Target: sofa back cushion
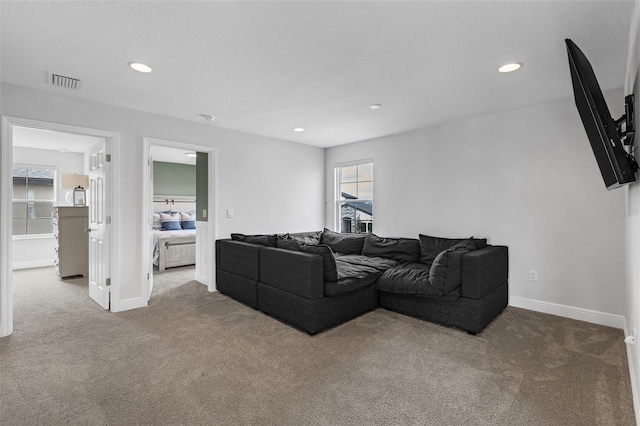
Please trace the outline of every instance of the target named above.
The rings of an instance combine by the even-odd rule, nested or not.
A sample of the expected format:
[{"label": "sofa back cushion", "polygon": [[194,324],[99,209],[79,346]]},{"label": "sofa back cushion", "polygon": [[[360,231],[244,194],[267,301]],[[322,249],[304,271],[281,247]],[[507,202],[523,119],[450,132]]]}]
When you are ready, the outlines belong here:
[{"label": "sofa back cushion", "polygon": [[[419,234],[420,256],[419,263],[431,264],[440,253],[448,249],[465,240],[465,238],[455,239],[443,238],[435,237]],[[476,249],[480,249],[487,246],[487,239],[477,239],[472,237],[471,240],[473,242]]]},{"label": "sofa back cushion", "polygon": [[388,258],[402,262],[417,262],[420,255],[420,247],[418,239],[394,238],[390,238],[380,237],[371,233],[366,234],[362,253],[363,255]]},{"label": "sofa back cushion", "polygon": [[346,254],[362,254],[365,237],[363,234],[355,234],[339,233],[331,231],[325,228],[322,234],[320,243],[328,246],[335,252]]},{"label": "sofa back cushion", "polygon": [[262,245],[269,247],[276,247],[277,243],[277,237],[275,234],[271,235],[247,235],[236,233],[232,233],[231,238],[232,240],[255,244]]},{"label": "sofa back cushion", "polygon": [[429,281],[431,285],[436,291],[438,296],[443,296],[455,290],[460,286],[461,282],[462,255],[470,252],[476,250],[476,244],[471,237],[458,243],[438,254],[431,265],[429,273]]},{"label": "sofa back cushion", "polygon": [[285,239],[289,239],[300,242],[306,244],[312,245],[316,245],[320,244],[321,234],[322,236],[322,231],[315,232],[309,232],[297,233],[285,234]]},{"label": "sofa back cushion", "polygon": [[323,282],[338,281],[338,276],[336,262],[331,249],[329,246],[322,244],[307,244],[290,239],[278,239],[277,244],[278,248],[320,255],[322,257],[323,265]]}]

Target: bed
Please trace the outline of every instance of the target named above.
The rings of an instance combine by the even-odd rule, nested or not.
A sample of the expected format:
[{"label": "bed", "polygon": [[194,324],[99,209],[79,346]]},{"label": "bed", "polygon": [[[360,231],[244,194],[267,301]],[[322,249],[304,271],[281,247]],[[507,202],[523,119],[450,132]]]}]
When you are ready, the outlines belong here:
[{"label": "bed", "polygon": [[[153,240],[153,264],[158,267],[158,271],[163,271],[167,268],[189,265],[194,265],[196,256],[196,229],[159,230],[160,226],[156,219],[154,219]],[[195,210],[195,197],[182,197],[154,196],[153,210],[155,214],[173,212],[194,214]]]}]

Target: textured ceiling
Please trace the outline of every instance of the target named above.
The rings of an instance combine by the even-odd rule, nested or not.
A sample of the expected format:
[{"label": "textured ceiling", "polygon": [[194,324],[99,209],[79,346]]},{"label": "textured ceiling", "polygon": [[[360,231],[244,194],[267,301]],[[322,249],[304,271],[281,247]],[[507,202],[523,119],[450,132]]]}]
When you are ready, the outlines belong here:
[{"label": "textured ceiling", "polygon": [[[564,39],[572,38],[591,60],[603,90],[623,87],[632,1],[570,1],[300,2],[81,2],[1,2],[1,80],[10,83],[204,123],[198,114],[216,115],[215,126],[323,147],[328,147],[441,124],[463,118],[509,110],[572,96]],[[82,79],[82,90],[75,92],[45,84],[47,70]],[[502,76],[495,69],[510,60],[524,62],[522,70]],[[126,67],[131,60],[146,63],[155,70],[150,74],[140,74]],[[376,111],[369,108],[374,102],[384,106]],[[304,133],[291,132],[297,126],[306,128]]]}]

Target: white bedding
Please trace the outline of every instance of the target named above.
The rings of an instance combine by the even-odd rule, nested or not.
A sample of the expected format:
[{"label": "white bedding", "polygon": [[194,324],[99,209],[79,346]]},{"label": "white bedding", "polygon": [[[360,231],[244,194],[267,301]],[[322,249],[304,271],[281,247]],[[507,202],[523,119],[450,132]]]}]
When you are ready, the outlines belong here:
[{"label": "white bedding", "polygon": [[195,235],[196,231],[195,229],[180,229],[182,230],[168,231],[153,230],[153,264],[158,266],[159,254],[159,245],[158,243],[159,237],[178,236],[184,236]]}]

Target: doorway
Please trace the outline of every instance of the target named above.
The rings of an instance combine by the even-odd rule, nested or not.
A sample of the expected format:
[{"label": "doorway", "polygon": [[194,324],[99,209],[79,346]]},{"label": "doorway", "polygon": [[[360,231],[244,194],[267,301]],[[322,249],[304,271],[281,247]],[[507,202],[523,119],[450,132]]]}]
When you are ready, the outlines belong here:
[{"label": "doorway", "polygon": [[[214,260],[214,248],[215,224],[214,215],[207,213],[215,211],[215,150],[211,147],[153,138],[144,138],[144,157],[146,174],[144,173],[144,193],[147,197],[144,210],[143,240],[148,242],[145,246],[143,260],[148,267],[143,278],[147,281],[147,303],[152,296],[154,283],[154,271],[163,271],[168,267],[194,264],[193,279],[207,286],[209,291],[215,291]],[[157,164],[154,169],[154,162],[165,163],[162,167],[174,169],[174,180],[168,184],[164,183],[161,191],[154,191],[154,171],[162,170]],[[194,170],[184,172],[196,174],[197,188],[194,192],[180,184],[182,178],[178,178],[176,171],[190,167]],[[187,235],[168,235],[178,233],[191,234]],[[180,219],[180,226],[174,223]],[[164,230],[153,230],[159,228]]]},{"label": "doorway", "polygon": [[[53,218],[45,213],[54,206],[68,206],[67,190],[60,188],[60,172],[69,172],[82,175],[90,171],[91,146],[101,145],[103,165],[110,160],[110,156],[117,147],[118,136],[114,133],[78,127],[3,116],[1,159],[2,163],[0,210],[0,337],[13,333],[13,301],[14,233],[23,235],[17,239],[23,246],[40,239],[53,245]],[[109,289],[107,278],[111,278],[109,259],[111,253],[108,248],[98,257],[94,256],[94,260],[99,267],[93,268],[104,272],[104,280],[95,280],[103,301],[107,298],[107,306],[100,304],[108,309],[109,292],[117,288],[118,281],[110,279],[113,284]],[[23,199],[14,200],[14,181],[20,182],[20,174],[30,175],[38,177],[32,181],[40,184],[40,189],[34,186]],[[108,195],[105,199],[103,217],[110,222],[111,206],[110,188],[113,184],[111,164],[108,164],[109,173],[102,178],[102,184]],[[42,258],[22,259],[18,258],[15,267],[45,266],[51,259]],[[22,257],[29,248],[20,247],[15,254]],[[104,234],[108,242],[112,231],[109,226]],[[44,188],[49,181],[55,182],[55,188]],[[16,171],[13,166],[19,162],[23,167]],[[62,158],[60,163],[55,165],[54,157]],[[25,217],[20,216],[23,209],[26,213]],[[109,247],[103,241],[100,247]],[[45,151],[52,153],[47,157]]]}]

